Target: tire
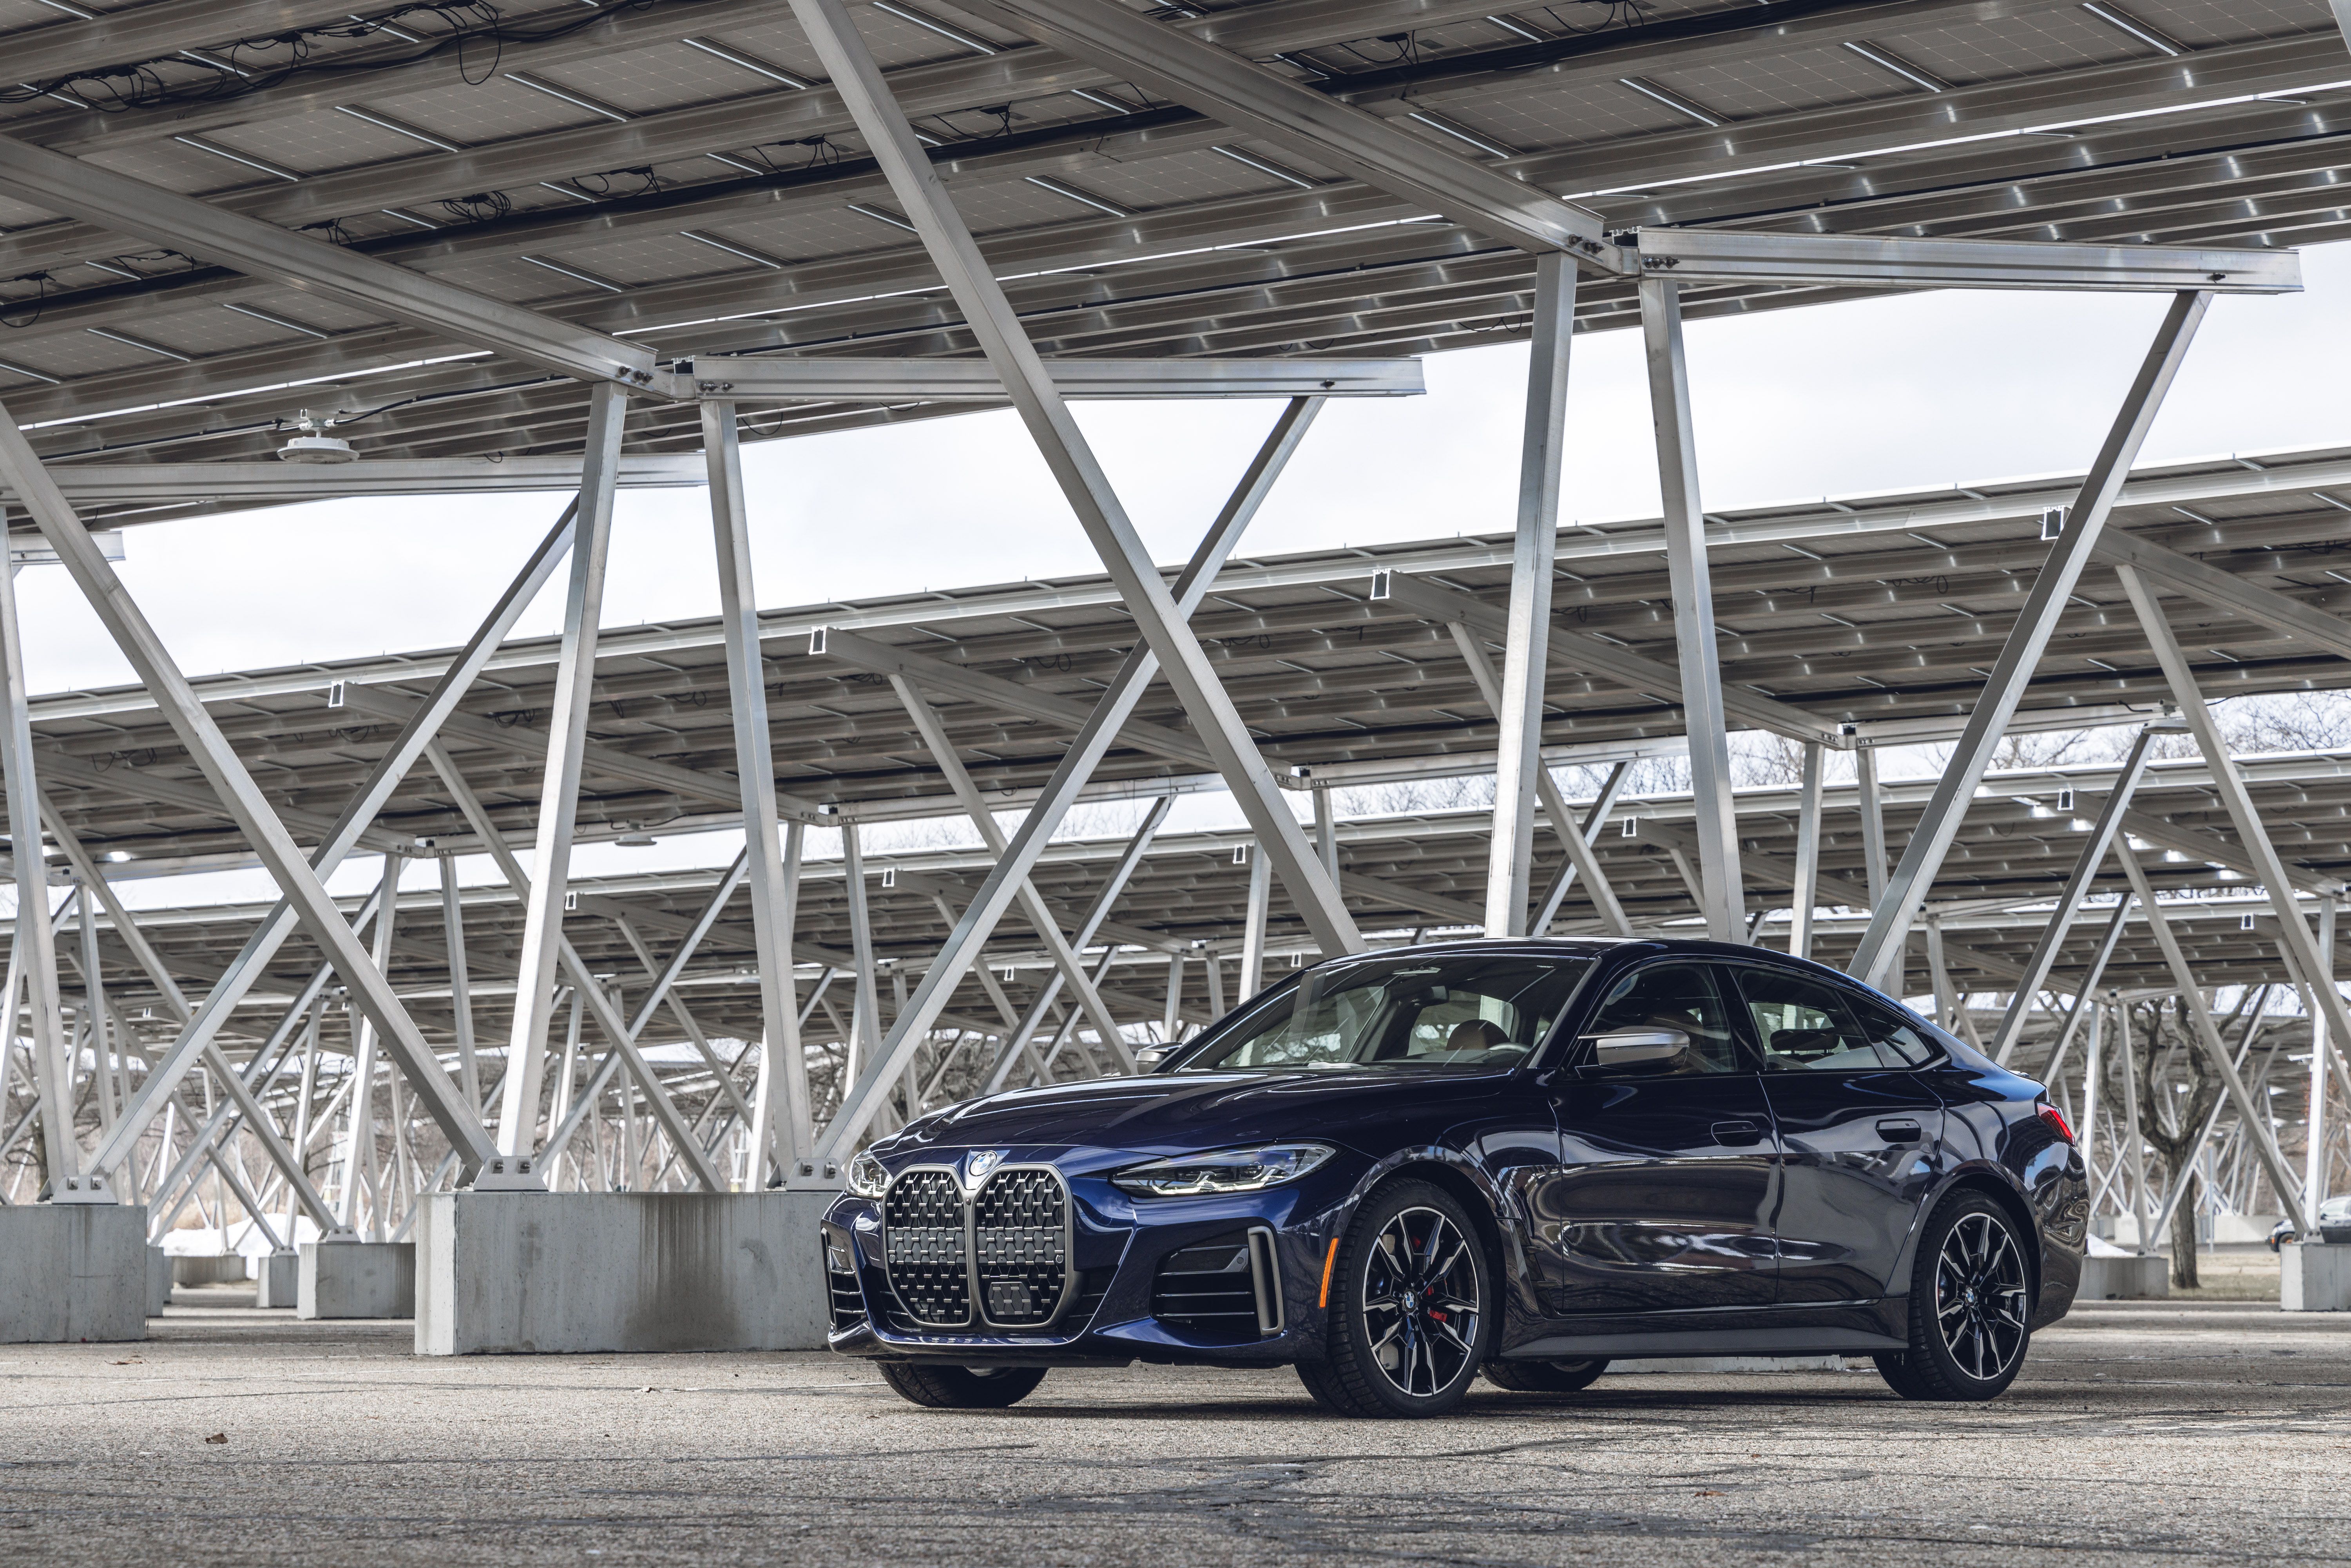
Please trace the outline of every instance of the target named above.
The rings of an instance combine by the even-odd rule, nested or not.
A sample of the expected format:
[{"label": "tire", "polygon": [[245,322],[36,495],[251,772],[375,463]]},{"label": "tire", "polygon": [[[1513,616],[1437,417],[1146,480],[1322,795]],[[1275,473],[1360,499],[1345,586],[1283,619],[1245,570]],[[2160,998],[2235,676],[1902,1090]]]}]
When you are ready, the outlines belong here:
[{"label": "tire", "polygon": [[1424,1417],[1447,1414],[1460,1406],[1492,1345],[1494,1288],[1491,1265],[1477,1228],[1459,1201],[1431,1183],[1406,1179],[1379,1188],[1364,1202],[1343,1238],[1333,1270],[1324,1361],[1297,1364],[1301,1380],[1318,1402],[1345,1416],[1374,1418]]},{"label": "tire", "polygon": [[2012,1384],[2029,1351],[2032,1284],[2031,1259],[2011,1217],[1982,1193],[1961,1190],[1937,1207],[1920,1235],[1909,1298],[1909,1346],[1901,1355],[1878,1355],[1877,1367],[1894,1391],[1905,1398],[1942,1402],[1978,1402],[1994,1398]]},{"label": "tire", "polygon": [[884,1379],[903,1398],[925,1407],[986,1409],[1008,1407],[1034,1391],[1045,1378],[1047,1368],[968,1368],[950,1365],[884,1361],[878,1364]]},{"label": "tire", "polygon": [[1520,1393],[1574,1393],[1589,1387],[1606,1369],[1610,1363],[1604,1358],[1580,1361],[1539,1362],[1488,1362],[1481,1370],[1486,1380],[1500,1388]]}]

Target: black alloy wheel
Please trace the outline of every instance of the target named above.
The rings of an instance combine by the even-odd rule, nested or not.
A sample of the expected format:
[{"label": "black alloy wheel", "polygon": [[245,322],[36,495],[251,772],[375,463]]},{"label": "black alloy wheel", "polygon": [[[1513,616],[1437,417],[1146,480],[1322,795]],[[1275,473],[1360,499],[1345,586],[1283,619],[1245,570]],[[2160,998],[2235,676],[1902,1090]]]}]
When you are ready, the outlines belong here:
[{"label": "black alloy wheel", "polygon": [[1347,1229],[1333,1267],[1325,1361],[1299,1363],[1300,1378],[1317,1401],[1344,1415],[1369,1417],[1414,1417],[1444,1414],[1460,1405],[1490,1348],[1490,1268],[1480,1236],[1462,1206],[1444,1190],[1426,1182],[1402,1179],[1373,1194]]},{"label": "black alloy wheel", "polygon": [[1486,1379],[1498,1387],[1518,1393],[1573,1393],[1587,1388],[1605,1371],[1609,1364],[1605,1358],[1574,1361],[1489,1361],[1481,1369]]},{"label": "black alloy wheel", "polygon": [[2012,1218],[1981,1192],[1960,1191],[1939,1205],[1921,1233],[1909,1300],[1909,1346],[1904,1353],[1876,1357],[1880,1373],[1896,1393],[1907,1398],[1949,1402],[1987,1401],[2007,1389],[2021,1370],[2030,1342],[2032,1281],[2029,1260]]},{"label": "black alloy wheel", "polygon": [[878,1364],[883,1378],[904,1399],[930,1408],[1005,1408],[1034,1391],[1045,1378],[1047,1368],[972,1368],[925,1363],[883,1361]]}]

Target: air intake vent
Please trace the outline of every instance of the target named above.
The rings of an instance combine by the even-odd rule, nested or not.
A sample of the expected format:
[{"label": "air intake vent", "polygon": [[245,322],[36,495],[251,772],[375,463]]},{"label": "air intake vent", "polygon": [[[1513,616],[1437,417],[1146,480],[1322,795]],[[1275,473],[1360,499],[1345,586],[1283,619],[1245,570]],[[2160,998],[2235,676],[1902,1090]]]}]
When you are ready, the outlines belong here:
[{"label": "air intake vent", "polygon": [[909,1315],[919,1326],[952,1329],[968,1324],[972,1316],[964,1207],[958,1183],[950,1172],[917,1168],[902,1174],[892,1185],[884,1204],[885,1254],[890,1282]]},{"label": "air intake vent", "polygon": [[1070,1284],[1067,1197],[1057,1174],[1049,1169],[1024,1168],[998,1172],[982,1189],[974,1207],[974,1247],[981,1309],[988,1322],[1002,1327],[1033,1327],[1050,1322],[1058,1314]]},{"label": "air intake vent", "polygon": [[1259,1294],[1253,1277],[1252,1250],[1249,1232],[1238,1229],[1171,1253],[1161,1261],[1154,1282],[1153,1314],[1162,1323],[1192,1332],[1193,1335],[1232,1343],[1253,1341],[1261,1335]]}]

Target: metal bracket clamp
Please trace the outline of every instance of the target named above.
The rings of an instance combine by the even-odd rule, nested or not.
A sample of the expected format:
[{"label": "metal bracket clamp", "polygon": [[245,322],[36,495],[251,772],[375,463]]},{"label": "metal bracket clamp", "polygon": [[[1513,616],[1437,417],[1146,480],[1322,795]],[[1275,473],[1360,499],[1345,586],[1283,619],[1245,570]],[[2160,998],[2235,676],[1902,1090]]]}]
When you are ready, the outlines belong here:
[{"label": "metal bracket clamp", "polygon": [[94,1171],[82,1175],[66,1177],[62,1187],[51,1190],[45,1200],[52,1206],[75,1205],[112,1205],[120,1201],[108,1185],[104,1173]]},{"label": "metal bracket clamp", "polygon": [[467,1185],[467,1189],[475,1192],[544,1192],[549,1190],[544,1180],[536,1171],[538,1161],[535,1155],[496,1156],[485,1162]]}]

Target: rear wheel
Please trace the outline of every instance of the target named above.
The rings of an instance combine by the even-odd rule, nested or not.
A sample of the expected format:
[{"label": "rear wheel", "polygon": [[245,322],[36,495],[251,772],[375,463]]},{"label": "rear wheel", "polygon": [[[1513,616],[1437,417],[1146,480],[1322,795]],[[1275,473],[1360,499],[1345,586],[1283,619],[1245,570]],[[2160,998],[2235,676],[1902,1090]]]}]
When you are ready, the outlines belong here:
[{"label": "rear wheel", "polygon": [[1909,1298],[1909,1346],[1900,1356],[1878,1356],[1876,1364],[1891,1388],[1907,1398],[1948,1402],[1989,1401],[2008,1388],[2020,1371],[2029,1345],[2032,1279],[2024,1243],[2013,1220],[2000,1206],[1980,1192],[1960,1191],[1938,1205],[1921,1235]]},{"label": "rear wheel", "polygon": [[1489,1263],[1476,1228],[1462,1205],[1442,1189],[1426,1182],[1403,1180],[1380,1190],[1364,1203],[1343,1239],[1333,1268],[1325,1361],[1298,1364],[1301,1381],[1319,1402],[1345,1415],[1366,1417],[1413,1417],[1444,1414],[1459,1406],[1485,1358],[1492,1336],[1488,1303],[1493,1293]]},{"label": "rear wheel", "polygon": [[1576,1361],[1539,1362],[1522,1361],[1495,1361],[1487,1363],[1481,1370],[1487,1380],[1500,1388],[1521,1393],[1573,1393],[1590,1386],[1606,1369],[1609,1364],[1604,1358]]},{"label": "rear wheel", "polygon": [[878,1364],[886,1382],[903,1397],[919,1406],[935,1408],[1002,1408],[1013,1405],[1036,1389],[1046,1376],[1046,1368],[975,1368],[903,1362],[883,1362]]}]

